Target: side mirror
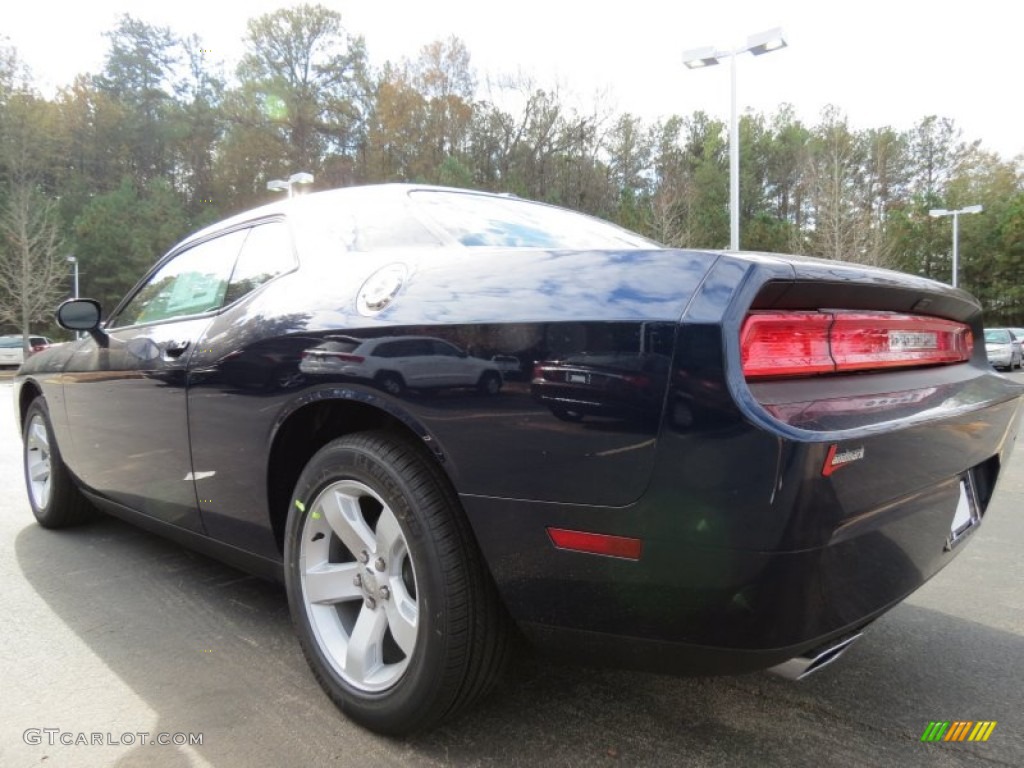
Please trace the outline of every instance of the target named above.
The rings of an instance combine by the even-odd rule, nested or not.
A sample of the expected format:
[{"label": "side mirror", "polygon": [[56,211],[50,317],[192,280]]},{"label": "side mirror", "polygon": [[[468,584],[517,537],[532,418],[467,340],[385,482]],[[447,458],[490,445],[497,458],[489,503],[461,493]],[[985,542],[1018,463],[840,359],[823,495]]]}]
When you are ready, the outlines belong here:
[{"label": "side mirror", "polygon": [[64,302],[57,308],[57,322],[63,328],[74,331],[86,331],[93,337],[100,346],[107,347],[108,337],[100,328],[101,308],[98,301],[91,299],[72,299]]}]

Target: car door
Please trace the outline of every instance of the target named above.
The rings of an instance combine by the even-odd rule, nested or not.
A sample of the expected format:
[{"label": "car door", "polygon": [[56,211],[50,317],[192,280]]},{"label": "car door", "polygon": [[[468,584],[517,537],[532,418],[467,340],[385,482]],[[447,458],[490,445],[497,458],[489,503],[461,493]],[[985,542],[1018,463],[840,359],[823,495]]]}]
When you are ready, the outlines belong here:
[{"label": "car door", "polygon": [[186,395],[186,372],[198,341],[224,300],[230,274],[247,231],[239,230],[208,239],[168,256],[147,278],[107,323],[105,344],[89,338],[80,341],[65,371],[65,400],[73,443],[72,468],[87,486],[106,498],[173,525],[201,530],[191,464]]},{"label": "car door", "polygon": [[444,372],[438,370],[438,359],[434,353],[432,340],[414,337],[410,337],[402,340],[399,361],[403,375],[409,387],[433,388],[445,385]]},{"label": "car door", "polygon": [[441,340],[433,340],[432,344],[435,360],[435,369],[445,385],[454,387],[474,385],[479,377],[479,371],[476,364],[464,353],[453,345]]}]

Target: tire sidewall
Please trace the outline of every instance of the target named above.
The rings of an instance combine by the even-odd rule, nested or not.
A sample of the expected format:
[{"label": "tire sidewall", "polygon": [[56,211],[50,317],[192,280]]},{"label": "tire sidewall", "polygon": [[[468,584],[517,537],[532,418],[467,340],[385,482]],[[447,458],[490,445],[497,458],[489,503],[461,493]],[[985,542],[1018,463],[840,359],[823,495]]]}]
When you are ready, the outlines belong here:
[{"label": "tire sidewall", "polygon": [[[58,486],[62,478],[62,463],[51,423],[47,405],[43,397],[37,397],[29,406],[25,413],[22,434],[22,464],[29,504],[35,518],[44,525],[52,525]],[[27,460],[29,431],[33,418],[37,414],[41,416],[47,436],[50,466],[50,490],[46,506],[42,508],[38,507],[32,493]]]},{"label": "tire sidewall", "polygon": [[[405,732],[409,723],[448,706],[447,702],[433,700],[444,672],[449,618],[445,602],[446,577],[438,565],[443,560],[415,504],[413,492],[401,476],[364,446],[342,439],[330,443],[317,453],[301,474],[292,497],[285,534],[285,580],[291,614],[304,652],[316,676],[342,711],[361,724],[381,732]],[[366,692],[354,687],[339,675],[318,644],[306,610],[299,570],[300,539],[314,501],[327,486],[341,479],[351,479],[365,484],[381,497],[394,513],[406,539],[416,578],[419,623],[416,647],[400,680],[384,692]]]}]

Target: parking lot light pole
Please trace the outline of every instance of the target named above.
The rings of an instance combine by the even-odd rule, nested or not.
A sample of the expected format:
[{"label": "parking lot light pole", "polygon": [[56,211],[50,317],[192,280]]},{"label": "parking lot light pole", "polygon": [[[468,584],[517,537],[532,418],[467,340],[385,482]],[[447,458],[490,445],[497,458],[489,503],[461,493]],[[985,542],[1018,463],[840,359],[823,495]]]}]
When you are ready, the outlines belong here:
[{"label": "parking lot light pole", "polygon": [[272,180],[267,182],[267,189],[271,191],[287,191],[289,199],[294,196],[294,185],[299,184],[304,185],[313,183],[314,177],[311,173],[305,172],[293,173],[287,180]]},{"label": "parking lot light pole", "polygon": [[971,214],[983,212],[983,205],[974,205],[955,210],[939,209],[930,209],[929,216],[935,218],[948,216],[952,216],[953,220],[952,247],[952,279],[951,283],[953,287],[958,287],[958,277],[959,255],[958,249],[959,229],[958,220],[960,214]]},{"label": "parking lot light pole", "polygon": [[[73,298],[75,299],[79,298],[79,266],[76,255],[68,255],[65,259],[73,265]],[[76,339],[80,338],[80,334],[76,330],[75,335]]]},{"label": "parking lot light pole", "polygon": [[73,265],[73,298],[79,298],[79,265],[76,256],[72,255],[68,255],[65,259]]},{"label": "parking lot light pole", "polygon": [[749,52],[757,56],[783,48],[787,46],[781,27],[749,36],[746,45],[730,50],[720,50],[710,47],[688,50],[683,53],[683,63],[689,69],[698,69],[719,64],[722,58],[731,58],[731,96],[729,149],[730,169],[730,250],[739,251],[739,123],[737,115],[737,87],[736,58],[738,54]]}]

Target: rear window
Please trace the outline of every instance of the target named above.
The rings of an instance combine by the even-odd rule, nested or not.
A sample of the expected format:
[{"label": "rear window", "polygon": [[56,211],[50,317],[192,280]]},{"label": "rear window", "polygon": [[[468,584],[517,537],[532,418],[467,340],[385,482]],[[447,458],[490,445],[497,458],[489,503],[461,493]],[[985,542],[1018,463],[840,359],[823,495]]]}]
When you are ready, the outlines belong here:
[{"label": "rear window", "polygon": [[1002,329],[990,329],[985,331],[985,341],[988,343],[1008,343],[1012,340],[1009,331]]},{"label": "rear window", "polygon": [[11,348],[19,348],[23,346],[22,338],[18,337],[5,337],[0,339],[0,348],[8,349]]},{"label": "rear window", "polygon": [[512,197],[501,197],[433,190],[418,190],[410,193],[410,197],[424,213],[456,241],[467,247],[492,247],[562,249],[586,249],[661,248],[658,244],[604,221],[577,213]]}]

